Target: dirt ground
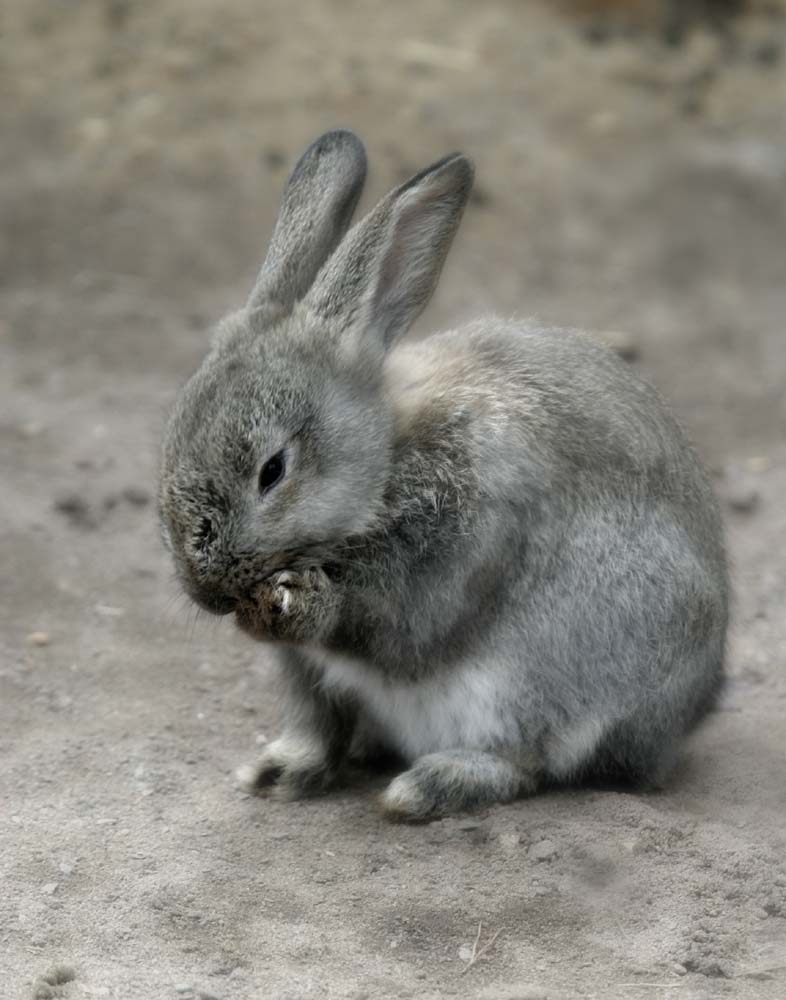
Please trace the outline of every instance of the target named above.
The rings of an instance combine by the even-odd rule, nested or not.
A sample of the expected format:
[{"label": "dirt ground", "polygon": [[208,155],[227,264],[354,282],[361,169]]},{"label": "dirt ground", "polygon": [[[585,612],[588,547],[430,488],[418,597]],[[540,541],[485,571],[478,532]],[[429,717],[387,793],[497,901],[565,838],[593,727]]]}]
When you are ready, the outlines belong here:
[{"label": "dirt ground", "polygon": [[[782,998],[786,993],[786,496],[786,20],[780,3],[582,3],[314,0],[274,2],[5,0],[0,46],[0,516],[0,796],[0,994],[3,998],[269,1000],[466,997],[495,1000]],[[669,396],[713,468],[726,513],[736,595],[727,699],[687,748],[667,792],[646,796],[594,790],[566,791],[420,827],[390,827],[374,811],[378,778],[302,804],[267,803],[239,793],[232,774],[279,730],[270,656],[222,621],[198,617],[178,593],[156,531],[154,500],[158,436],[173,393],[203,355],[210,323],[245,297],[261,259],[287,169],[310,138],[337,124],[362,134],[372,157],[369,203],[394,182],[455,147],[477,160],[478,186],[439,292],[418,331],[489,311],[537,315],[547,322],[624,333],[625,348]],[[497,937],[474,965],[466,969],[480,924],[479,949]]]}]

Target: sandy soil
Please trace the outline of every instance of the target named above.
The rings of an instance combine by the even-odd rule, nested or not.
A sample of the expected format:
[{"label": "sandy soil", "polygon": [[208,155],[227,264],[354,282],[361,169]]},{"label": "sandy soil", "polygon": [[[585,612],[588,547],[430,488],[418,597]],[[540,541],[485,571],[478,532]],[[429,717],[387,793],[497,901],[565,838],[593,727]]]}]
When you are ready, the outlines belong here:
[{"label": "sandy soil", "polygon": [[[0,75],[0,440],[2,444],[0,622],[0,966],[3,997],[123,1000],[361,998],[782,998],[786,993],[786,391],[786,198],[786,25],[781,3],[756,4],[735,20],[698,18],[736,4],[640,4],[487,2],[161,2],[5,0]],[[419,330],[486,311],[537,314],[546,321],[623,332],[640,365],[670,397],[719,477],[737,591],[727,700],[687,749],[668,791],[651,797],[584,789],[415,828],[390,827],[373,810],[377,781],[362,780],[324,799],[284,806],[242,796],[231,776],[279,726],[268,656],[222,622],[197,618],[177,592],[157,537],[153,506],[157,440],[172,395],[203,353],[209,324],[245,296],[263,251],[287,167],[308,140],[337,123],[354,127],[368,142],[373,168],[370,197],[451,148],[464,148],[478,161],[478,189],[437,298]],[[497,940],[463,976],[481,922],[480,947]]]}]

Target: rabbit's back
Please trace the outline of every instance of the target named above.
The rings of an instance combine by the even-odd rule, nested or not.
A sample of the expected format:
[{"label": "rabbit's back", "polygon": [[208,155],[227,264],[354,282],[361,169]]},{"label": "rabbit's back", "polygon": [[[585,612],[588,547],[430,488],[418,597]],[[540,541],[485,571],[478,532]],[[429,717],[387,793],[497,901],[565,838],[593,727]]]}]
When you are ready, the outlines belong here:
[{"label": "rabbit's back", "polygon": [[469,462],[478,472],[481,492],[491,498],[505,498],[515,501],[538,500],[543,513],[566,517],[568,509],[586,512],[607,503],[638,508],[652,502],[673,508],[709,559],[723,566],[720,520],[715,499],[702,466],[683,431],[654,388],[611,351],[581,333],[510,321],[486,320],[396,349],[388,360],[388,380],[403,444],[435,429],[463,423]]}]

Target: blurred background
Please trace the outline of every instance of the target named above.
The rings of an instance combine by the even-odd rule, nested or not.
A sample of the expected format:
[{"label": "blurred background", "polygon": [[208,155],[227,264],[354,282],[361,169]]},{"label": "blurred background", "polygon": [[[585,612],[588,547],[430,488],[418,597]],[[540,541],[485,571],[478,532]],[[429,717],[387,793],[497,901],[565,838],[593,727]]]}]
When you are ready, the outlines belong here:
[{"label": "blurred background", "polygon": [[[568,989],[579,967],[586,992],[635,977],[692,976],[691,997],[716,997],[719,978],[751,997],[783,996],[774,966],[786,964],[783,852],[786,659],[784,538],[786,527],[786,2],[767,0],[365,0],[4,0],[0,14],[0,559],[0,739],[6,755],[3,864],[10,886],[0,906],[0,938],[18,982],[33,982],[56,956],[71,956],[79,973],[66,996],[164,997],[197,992],[197,971],[209,996],[290,996],[347,996],[366,977],[378,995],[449,996],[457,954],[474,936],[478,918],[509,929],[481,983],[537,981]],[[443,824],[436,858],[417,859],[424,833],[396,833],[394,850],[363,797],[263,810],[238,798],[228,776],[278,724],[261,655],[222,623],[196,622],[178,597],[156,535],[154,501],[158,438],[172,394],[203,356],[211,323],[245,300],[262,259],[288,170],[311,139],[336,125],[353,128],[368,145],[371,172],[362,208],[429,162],[459,148],[476,160],[478,184],[436,297],[413,335],[491,311],[596,331],[654,380],[675,407],[713,470],[726,514],[737,588],[729,710],[702,736],[674,796],[651,808],[566,796],[511,808],[480,827]],[[650,836],[614,904],[626,927],[586,900],[616,879],[621,825],[637,829],[657,811]],[[677,842],[691,844],[695,860],[658,868]],[[556,851],[538,868],[526,851],[546,835]],[[610,853],[580,861],[587,829]],[[312,881],[314,872],[343,887],[334,905]],[[522,922],[542,920],[547,897],[550,933],[540,940]],[[499,899],[524,893],[521,911]],[[723,886],[741,879],[733,905]],[[696,816],[716,834],[695,834]]]},{"label": "blurred background", "polygon": [[674,399],[703,445],[717,456],[782,432],[786,410],[781,324],[784,308],[786,34],[784,3],[734,0],[619,0],[574,2],[316,2],[83,0],[5,0],[3,21],[0,293],[11,336],[59,361],[93,356],[95,363],[182,373],[203,348],[198,332],[245,295],[261,260],[286,173],[305,144],[329,126],[352,126],[368,144],[372,171],[366,203],[444,151],[465,149],[477,162],[478,180],[474,201],[433,311],[421,328],[485,311],[537,314],[546,322],[625,332],[640,350],[642,362]]}]

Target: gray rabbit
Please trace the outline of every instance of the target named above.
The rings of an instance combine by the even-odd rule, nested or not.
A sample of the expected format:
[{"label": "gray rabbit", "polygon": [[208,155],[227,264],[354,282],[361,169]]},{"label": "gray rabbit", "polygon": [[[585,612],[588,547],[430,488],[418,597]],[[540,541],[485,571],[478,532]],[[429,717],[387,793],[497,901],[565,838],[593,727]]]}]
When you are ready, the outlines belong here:
[{"label": "gray rabbit", "polygon": [[278,645],[289,707],[284,732],[244,777],[250,788],[292,798],[328,788],[348,758],[391,749],[407,763],[381,797],[390,818],[418,820],[536,792],[543,785],[606,777],[650,786],[662,781],[683,737],[713,706],[722,684],[727,610],[727,580],[718,509],[698,459],[656,392],[611,352],[576,333],[490,319],[409,344],[400,341],[432,294],[470,192],[474,170],[463,154],[447,156],[393,191],[353,228],[348,228],[367,172],[363,146],[351,132],[334,130],[307,149],[289,180],[266,260],[247,306],[223,322],[208,356],[176,401],[163,444],[160,502],[163,533],[185,590],[202,608],[234,618],[251,637]]}]

